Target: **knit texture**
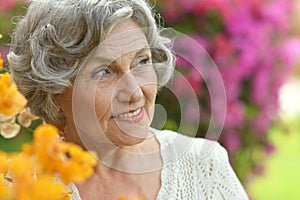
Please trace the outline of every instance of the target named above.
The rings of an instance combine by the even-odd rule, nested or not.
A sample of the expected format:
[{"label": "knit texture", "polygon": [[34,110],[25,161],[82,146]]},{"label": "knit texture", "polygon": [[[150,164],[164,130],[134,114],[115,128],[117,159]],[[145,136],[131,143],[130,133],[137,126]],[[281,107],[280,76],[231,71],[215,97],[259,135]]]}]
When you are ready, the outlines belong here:
[{"label": "knit texture", "polygon": [[[161,152],[161,156],[163,160],[163,167],[161,173],[161,187],[156,200],[239,200],[247,200],[248,198],[241,184],[229,163],[228,156],[226,150],[216,142],[205,139],[188,137],[168,130],[158,131],[160,130],[151,129],[155,134],[156,137],[160,144]],[[71,184],[70,188],[73,192],[72,200],[81,200],[77,189],[75,185]]]}]

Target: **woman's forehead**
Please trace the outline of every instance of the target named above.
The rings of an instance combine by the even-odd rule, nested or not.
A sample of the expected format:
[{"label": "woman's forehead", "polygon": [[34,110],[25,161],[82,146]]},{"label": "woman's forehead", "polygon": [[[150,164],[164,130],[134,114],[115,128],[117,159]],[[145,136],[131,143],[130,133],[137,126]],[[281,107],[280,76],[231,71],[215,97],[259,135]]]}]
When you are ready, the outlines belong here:
[{"label": "woman's forehead", "polygon": [[131,18],[130,20],[126,20],[116,25],[108,36],[104,41],[100,42],[98,46],[94,50],[89,53],[84,62],[82,66],[80,75],[81,74],[84,78],[93,68],[98,66],[98,64],[108,64],[112,63],[118,59],[122,57],[129,59],[133,59],[137,55],[144,53],[148,53],[151,52],[150,47],[143,31]]},{"label": "woman's forehead", "polygon": [[109,38],[111,36],[120,34],[120,33],[128,31],[134,29],[138,29],[140,28],[138,24],[131,18],[129,18],[125,20],[120,22],[121,23],[117,23],[111,30],[109,34]]},{"label": "woman's forehead", "polygon": [[131,52],[137,52],[141,50],[141,49],[150,48],[147,40],[142,29],[131,19],[130,19],[116,25],[112,30],[108,37],[97,46],[94,53],[94,56],[100,56],[112,60],[127,54]]}]

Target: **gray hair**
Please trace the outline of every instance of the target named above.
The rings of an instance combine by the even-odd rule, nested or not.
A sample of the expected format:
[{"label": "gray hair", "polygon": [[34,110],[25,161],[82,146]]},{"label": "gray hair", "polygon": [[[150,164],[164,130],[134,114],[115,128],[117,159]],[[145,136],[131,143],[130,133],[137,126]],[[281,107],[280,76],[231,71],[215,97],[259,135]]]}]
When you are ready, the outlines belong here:
[{"label": "gray hair", "polygon": [[143,0],[32,0],[28,9],[27,13],[18,23],[14,33],[8,60],[12,76],[18,87],[28,100],[28,105],[34,114],[42,118],[49,123],[59,124],[64,120],[64,116],[58,108],[55,102],[55,96],[61,93],[66,89],[72,86],[72,82],[78,73],[80,65],[84,59],[106,36],[115,25],[126,19],[131,18],[142,28],[149,28],[145,34],[152,51],[152,58],[154,66],[158,79],[158,83],[161,87],[166,84],[172,76],[174,68],[174,56],[167,46],[171,41],[161,34],[164,29],[157,25],[151,8],[148,3]]}]

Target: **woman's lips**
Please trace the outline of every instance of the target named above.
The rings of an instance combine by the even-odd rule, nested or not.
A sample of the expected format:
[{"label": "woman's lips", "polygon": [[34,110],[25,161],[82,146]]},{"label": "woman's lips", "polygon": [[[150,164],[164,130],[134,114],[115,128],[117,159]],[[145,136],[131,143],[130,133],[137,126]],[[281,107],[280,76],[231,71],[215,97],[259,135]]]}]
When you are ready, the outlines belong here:
[{"label": "woman's lips", "polygon": [[115,118],[119,120],[126,121],[128,121],[136,123],[142,120],[144,113],[142,107],[141,107],[137,109],[136,110],[125,113],[123,113],[114,117]]}]

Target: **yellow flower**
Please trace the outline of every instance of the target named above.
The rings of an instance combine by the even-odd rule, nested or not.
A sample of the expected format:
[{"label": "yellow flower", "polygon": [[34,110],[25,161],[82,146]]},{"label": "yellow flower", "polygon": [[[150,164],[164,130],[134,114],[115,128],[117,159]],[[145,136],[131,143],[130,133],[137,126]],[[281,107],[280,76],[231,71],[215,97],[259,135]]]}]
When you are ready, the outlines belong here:
[{"label": "yellow flower", "polygon": [[11,84],[11,81],[9,73],[3,73],[5,74],[1,74],[0,79],[0,97],[4,96],[7,92],[8,88]]},{"label": "yellow flower", "polygon": [[35,116],[31,113],[29,108],[23,108],[20,112],[18,116],[18,123],[22,125],[24,127],[29,127],[31,124],[33,119],[34,120],[39,118]]},{"label": "yellow flower", "polygon": [[6,174],[8,170],[8,162],[7,164],[8,159],[7,154],[3,152],[0,151],[0,164],[1,162],[0,167],[0,174]]},{"label": "yellow flower", "polygon": [[41,175],[36,177],[29,180],[24,181],[21,183],[16,184],[14,188],[15,190],[16,199],[19,200],[60,200],[71,199],[70,197],[70,193],[69,188],[65,185],[61,183],[55,183],[54,181],[54,177],[47,174],[43,174]]},{"label": "yellow flower", "polygon": [[36,155],[37,159],[41,165],[43,169],[42,170],[52,174],[59,173],[62,180],[66,183],[74,182],[79,183],[83,181],[90,176],[91,176],[94,171],[93,168],[97,163],[96,156],[90,153],[83,150],[80,146],[70,143],[59,140],[58,128],[48,124],[44,124],[36,128],[34,132],[34,140],[33,144],[24,146],[23,151],[29,155]]},{"label": "yellow flower", "polygon": [[61,144],[65,146],[66,152],[65,150],[65,154],[69,155],[66,158],[65,162],[61,163],[58,165],[56,170],[61,174],[61,178],[64,182],[68,183],[72,182],[79,183],[83,182],[84,180],[92,175],[94,171],[93,167],[97,164],[97,160],[95,155],[89,152],[84,151],[80,146],[72,144],[67,143],[63,143]]},{"label": "yellow flower", "polygon": [[27,101],[25,97],[18,91],[16,85],[12,83],[11,84],[9,72],[8,74],[7,72],[0,76],[0,113],[1,113],[8,116],[13,116],[15,115],[26,105]]},{"label": "yellow flower", "polygon": [[[40,165],[48,169],[51,169],[53,164],[57,160],[54,160],[58,158],[53,158],[52,152],[54,151],[56,145],[59,141],[58,129],[54,126],[48,124],[44,124],[39,126],[34,130],[34,140],[32,144],[27,144],[22,147],[22,149],[24,153],[31,156],[35,156]],[[47,169],[42,169],[45,170]]]},{"label": "yellow flower", "polygon": [[[3,69],[3,65],[4,65],[4,60],[2,59],[2,57],[1,57],[1,53],[0,53],[0,70]],[[1,36],[0,36],[0,39],[1,39]],[[1,35],[1,34],[0,34]]]},{"label": "yellow flower", "polygon": [[[36,128],[34,132],[34,142],[23,145],[22,149],[22,153],[16,155],[12,155],[0,152],[0,200],[7,200],[70,200],[72,194],[68,187],[64,184],[69,182],[80,183],[93,174],[93,168],[97,163],[95,156],[88,152],[84,151],[81,147],[74,144],[59,140],[58,129],[50,124],[43,124]],[[12,180],[9,188],[5,183],[4,176],[8,171]],[[4,119],[12,119],[10,118],[1,118]]]},{"label": "yellow flower", "polygon": [[53,174],[50,174],[42,170],[43,169],[37,161],[34,156],[25,153],[21,153],[21,154],[17,156],[11,161],[9,171],[12,174],[13,186],[12,186],[15,199],[20,200],[41,200],[39,199],[48,200],[67,200],[71,199],[71,193],[68,187],[64,183],[55,182],[55,178]]},{"label": "yellow flower", "polygon": [[0,113],[0,135],[1,135],[5,138],[10,138],[14,137],[19,133],[20,129],[20,125],[17,124],[15,116],[7,116]]},{"label": "yellow flower", "polygon": [[8,186],[7,182],[4,177],[4,175],[0,173],[0,199],[3,200],[11,200],[12,198],[12,191],[11,187]]},{"label": "yellow flower", "polygon": [[13,173],[13,181],[17,183],[20,181],[23,181],[24,183],[33,178],[32,176],[39,167],[39,166],[35,164],[35,159],[25,154],[21,153],[13,158],[9,164],[9,171],[12,175]]},{"label": "yellow flower", "polygon": [[9,122],[7,123],[1,123],[0,126],[0,135],[1,135],[5,138],[12,138],[16,136],[19,132],[21,128],[20,125],[17,124],[13,122],[14,123],[9,123]]},{"label": "yellow flower", "polygon": [[22,153],[16,157],[11,161],[10,168],[10,172],[13,177],[13,189],[14,195],[17,200],[41,200],[39,199],[48,200],[65,200],[70,199],[70,192],[67,186],[62,183],[55,182],[55,178],[54,178],[53,174],[49,174],[42,170],[41,166],[37,161],[34,156],[32,156]]}]

